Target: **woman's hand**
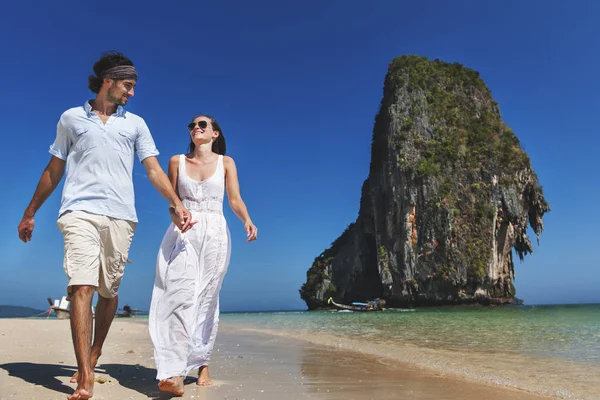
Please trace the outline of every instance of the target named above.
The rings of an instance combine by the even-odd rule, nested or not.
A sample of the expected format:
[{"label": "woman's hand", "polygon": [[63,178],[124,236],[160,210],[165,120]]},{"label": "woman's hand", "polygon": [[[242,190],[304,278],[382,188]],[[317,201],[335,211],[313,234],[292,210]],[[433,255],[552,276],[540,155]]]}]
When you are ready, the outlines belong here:
[{"label": "woman's hand", "polygon": [[247,241],[250,242],[256,240],[258,231],[257,227],[253,224],[251,220],[248,220],[244,225],[247,237]]},{"label": "woman's hand", "polygon": [[186,209],[183,209],[188,213],[182,212],[178,213],[176,209],[170,207],[169,210],[171,220],[177,227],[182,233],[184,233],[192,228],[198,221],[192,221],[192,217],[190,212]]}]

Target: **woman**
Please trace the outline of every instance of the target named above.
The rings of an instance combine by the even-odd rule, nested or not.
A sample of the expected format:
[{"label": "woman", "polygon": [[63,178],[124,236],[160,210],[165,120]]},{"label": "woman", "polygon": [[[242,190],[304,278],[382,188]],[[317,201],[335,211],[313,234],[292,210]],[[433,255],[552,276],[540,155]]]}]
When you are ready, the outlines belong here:
[{"label": "woman", "polygon": [[170,209],[173,222],[169,227],[163,239],[157,260],[157,267],[149,319],[149,330],[153,342],[159,389],[179,396],[184,394],[184,378],[191,370],[199,368],[198,385],[211,385],[208,366],[217,331],[219,316],[219,292],[230,260],[230,237],[228,227],[222,212],[224,193],[226,189],[230,207],[244,224],[248,242],[257,239],[257,229],[251,220],[240,193],[236,167],[233,159],[225,155],[225,140],[219,124],[211,117],[199,114],[188,126],[191,136],[190,153],[171,157],[168,173],[171,182],[185,206],[192,214],[192,227],[185,232],[181,232],[179,222]]}]

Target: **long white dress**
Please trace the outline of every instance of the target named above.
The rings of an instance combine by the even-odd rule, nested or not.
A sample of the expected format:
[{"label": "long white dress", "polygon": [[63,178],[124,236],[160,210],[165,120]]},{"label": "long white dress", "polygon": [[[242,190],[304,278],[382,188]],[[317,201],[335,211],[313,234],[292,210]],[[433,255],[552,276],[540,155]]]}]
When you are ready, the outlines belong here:
[{"label": "long white dress", "polygon": [[154,348],[154,356],[159,380],[181,375],[186,376],[191,370],[208,365],[218,329],[219,313],[219,292],[229,264],[231,250],[229,230],[222,211],[225,186],[225,175],[223,163],[223,156],[219,155],[216,170],[213,176],[203,181],[194,180],[187,175],[185,155],[180,155],[178,174],[178,187],[179,195],[185,207],[191,212],[194,221],[198,221],[190,230],[182,234],[172,222],[164,236],[157,258],[156,272],[149,317],[149,329]]}]

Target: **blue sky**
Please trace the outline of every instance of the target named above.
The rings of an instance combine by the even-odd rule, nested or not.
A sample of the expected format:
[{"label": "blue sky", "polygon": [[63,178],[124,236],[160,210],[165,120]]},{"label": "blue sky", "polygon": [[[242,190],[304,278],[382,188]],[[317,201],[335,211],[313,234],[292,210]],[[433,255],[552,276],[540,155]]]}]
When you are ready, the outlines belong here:
[{"label": "blue sky", "polygon": [[[259,230],[259,241],[245,244],[242,223],[226,208],[233,241],[233,254],[221,295],[221,310],[304,309],[298,291],[312,262],[357,216],[361,186],[368,173],[372,127],[381,97],[383,81],[389,62],[397,55],[414,54],[460,63],[479,71],[499,103],[504,120],[515,131],[531,159],[553,210],[545,218],[546,230],[534,254],[516,266],[518,295],[528,303],[600,302],[600,283],[597,224],[600,220],[597,114],[600,90],[600,6],[592,1],[506,1],[502,2],[460,1],[310,1],[296,2],[262,1],[227,1],[218,5],[191,1],[166,2],[136,1],[101,7],[89,2],[10,2],[4,5],[0,21],[2,135],[6,150],[2,159],[4,197],[0,197],[0,303],[46,308],[45,298],[62,296],[66,282],[62,267],[62,238],[56,226],[62,183],[37,214],[33,241],[25,245],[18,240],[16,228],[46,163],[60,113],[93,97],[86,84],[92,65],[104,50],[117,49],[132,58],[141,76],[128,109],[146,119],[161,154],[158,158],[165,169],[170,155],[186,152],[189,117],[202,112],[213,116],[221,123],[230,154],[238,165],[242,195]],[[158,247],[169,222],[166,202],[153,188],[137,162],[134,179],[139,222],[121,291],[121,303],[146,310],[149,306]]]}]

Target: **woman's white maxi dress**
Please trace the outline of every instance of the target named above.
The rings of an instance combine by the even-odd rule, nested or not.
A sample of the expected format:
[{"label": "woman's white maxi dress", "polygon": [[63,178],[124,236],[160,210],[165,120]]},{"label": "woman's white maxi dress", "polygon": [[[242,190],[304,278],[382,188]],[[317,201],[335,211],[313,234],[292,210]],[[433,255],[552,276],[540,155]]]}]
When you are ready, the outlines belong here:
[{"label": "woman's white maxi dress", "polygon": [[159,380],[181,375],[185,376],[192,370],[208,364],[218,329],[219,311],[219,292],[229,264],[231,248],[229,230],[222,211],[225,187],[225,175],[223,163],[223,156],[219,154],[216,171],[213,176],[203,181],[192,180],[187,174],[185,155],[180,155],[178,174],[178,191],[183,204],[192,213],[193,221],[198,221],[190,230],[182,234],[173,223],[169,226],[161,244],[157,259],[156,273],[149,318],[149,329],[154,348],[154,356]]}]

